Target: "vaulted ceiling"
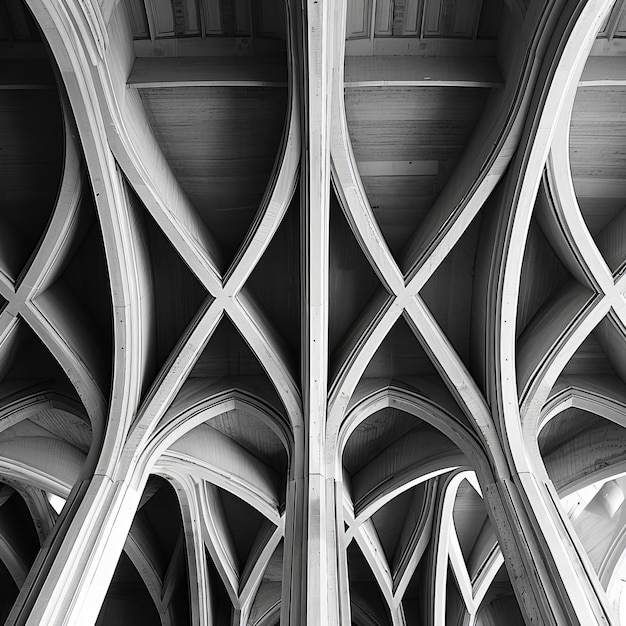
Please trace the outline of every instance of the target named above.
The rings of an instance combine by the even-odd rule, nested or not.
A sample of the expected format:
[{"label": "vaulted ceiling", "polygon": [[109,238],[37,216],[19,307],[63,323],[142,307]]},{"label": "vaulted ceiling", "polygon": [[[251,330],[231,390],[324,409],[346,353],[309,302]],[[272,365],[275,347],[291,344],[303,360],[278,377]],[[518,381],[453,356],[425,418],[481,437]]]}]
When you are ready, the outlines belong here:
[{"label": "vaulted ceiling", "polygon": [[626,0],[350,0],[342,2],[275,0],[8,0],[0,4],[0,579],[0,624],[218,625],[339,624],[369,626],[554,623],[626,624],[626,300]]}]

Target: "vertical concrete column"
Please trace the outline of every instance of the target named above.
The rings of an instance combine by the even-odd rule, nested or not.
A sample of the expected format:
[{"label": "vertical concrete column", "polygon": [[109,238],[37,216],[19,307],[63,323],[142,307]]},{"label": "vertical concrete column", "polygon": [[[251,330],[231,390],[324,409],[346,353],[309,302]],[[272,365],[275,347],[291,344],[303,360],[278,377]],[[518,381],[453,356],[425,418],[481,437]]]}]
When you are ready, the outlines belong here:
[{"label": "vertical concrete column", "polygon": [[60,525],[61,536],[52,536],[54,546],[59,546],[44,557],[39,569],[33,568],[33,577],[14,606],[6,623],[32,626],[45,624],[87,626],[95,623],[131,526],[141,496],[142,488],[136,490],[129,488],[128,482],[113,482],[108,477],[96,475],[91,481],[75,513]]},{"label": "vertical concrete column", "polygon": [[301,176],[302,314],[303,319],[301,373],[305,429],[302,449],[302,458],[293,460],[296,466],[294,478],[288,487],[285,575],[283,598],[282,623],[322,626],[339,625],[337,593],[337,549],[334,525],[334,503],[328,500],[335,491],[327,488],[324,447],[327,411],[328,364],[330,164],[329,136],[332,89],[331,82],[334,58],[333,35],[333,3],[329,0],[292,0],[289,4],[292,18],[297,26],[300,66],[302,149]]}]

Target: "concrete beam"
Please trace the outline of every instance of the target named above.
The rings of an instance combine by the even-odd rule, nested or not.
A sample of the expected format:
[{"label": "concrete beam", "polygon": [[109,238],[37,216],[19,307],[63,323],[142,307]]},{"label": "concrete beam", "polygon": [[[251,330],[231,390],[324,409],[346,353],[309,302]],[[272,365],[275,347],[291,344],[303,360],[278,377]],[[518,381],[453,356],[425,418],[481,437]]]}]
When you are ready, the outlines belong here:
[{"label": "concrete beam", "polygon": [[286,59],[282,57],[253,57],[222,56],[218,57],[194,57],[136,58],[127,82],[128,86],[140,89],[155,88],[216,87],[287,87],[288,76],[287,72]]},{"label": "concrete beam", "polygon": [[626,87],[626,66],[624,62],[623,56],[590,56],[587,60],[581,77],[579,81],[579,87]]},{"label": "concrete beam", "polygon": [[503,86],[504,81],[495,58],[491,57],[482,58],[460,57],[418,57],[396,56],[361,56],[357,57],[346,57],[345,66],[345,88],[376,87],[458,87],[495,88]]}]

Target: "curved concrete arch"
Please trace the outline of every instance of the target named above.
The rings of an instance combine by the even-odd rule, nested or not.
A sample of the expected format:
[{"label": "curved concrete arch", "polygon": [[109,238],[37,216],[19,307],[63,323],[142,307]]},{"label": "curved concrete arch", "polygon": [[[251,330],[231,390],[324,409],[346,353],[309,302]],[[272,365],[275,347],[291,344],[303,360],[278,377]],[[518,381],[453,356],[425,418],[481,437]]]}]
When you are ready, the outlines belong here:
[{"label": "curved concrete arch", "polygon": [[[81,399],[91,422],[95,439],[100,440],[103,434],[106,408],[102,389],[106,386],[92,337],[68,331],[68,317],[56,313],[62,313],[54,300],[49,297],[45,290],[55,281],[70,250],[73,235],[77,227],[79,209],[85,190],[84,172],[79,149],[67,103],[63,104],[64,131],[64,158],[60,186],[48,225],[28,263],[11,293],[6,295],[8,303],[3,312],[3,316],[21,317],[46,346],[65,372]],[[90,467],[97,461],[93,452],[89,461]]]},{"label": "curved concrete arch", "polygon": [[[226,436],[199,437],[192,431],[191,436],[199,449],[203,445],[202,453],[197,450],[194,454],[175,448],[171,448],[161,456],[154,467],[155,471],[166,473],[174,469],[183,470],[190,475],[226,490],[249,504],[274,524],[280,524],[281,516],[279,510],[281,503],[275,482],[275,478],[266,467],[254,459],[242,449],[238,450],[236,444],[225,442]],[[208,439],[214,439],[206,449],[205,445]],[[219,450],[217,458],[213,455]]]},{"label": "curved concrete arch", "polygon": [[562,497],[600,480],[609,479],[626,471],[626,440],[623,427],[610,422],[605,425],[589,430],[583,431],[548,455],[544,460],[547,472],[553,483],[557,492]]},{"label": "curved concrete arch", "polygon": [[[86,457],[83,453],[74,447],[62,441],[44,437],[29,437],[27,438],[18,438],[0,443],[0,466],[9,467],[20,467],[34,476],[45,477],[44,481],[66,485],[70,489],[80,477]],[[41,484],[37,484],[41,488],[45,487]]]},{"label": "curved concrete arch", "polygon": [[0,404],[0,432],[4,432],[16,424],[35,415],[41,411],[49,409],[59,409],[77,418],[86,423],[90,423],[88,417],[85,413],[83,408],[72,399],[45,387],[29,389],[13,394],[4,402]]},{"label": "curved concrete arch", "polygon": [[[442,446],[432,458],[432,462],[412,463],[404,471],[390,470],[390,476],[380,479],[378,486],[369,489],[363,501],[354,503],[353,518],[348,521],[349,531],[346,537],[358,537],[363,550],[384,593],[394,624],[401,624],[402,615],[401,602],[405,589],[425,547],[417,538],[410,561],[398,577],[393,575],[381,561],[382,549],[370,548],[370,543],[363,534],[362,527],[376,510],[407,489],[425,480],[444,474],[457,474],[460,467],[468,467],[472,458],[478,469],[485,466],[484,454],[473,433],[455,419],[446,411],[432,402],[408,390],[390,386],[376,389],[370,389],[351,407],[339,433],[337,447],[340,460],[348,439],[360,423],[383,408],[392,407],[403,411],[435,427],[440,437],[439,441]],[[422,448],[427,458],[432,450],[432,446],[427,445]],[[405,443],[413,450],[414,461],[415,445],[410,441]],[[421,529],[422,534],[431,526],[427,524]],[[367,465],[361,472],[367,472]]]},{"label": "curved concrete arch", "polygon": [[[369,476],[378,468],[367,466],[362,470],[363,474],[355,477],[351,484],[356,496],[354,507],[355,517],[359,519],[366,519],[370,511],[374,511],[397,495],[411,486],[461,467],[468,467],[466,457],[454,446],[446,442],[429,441],[426,437],[428,447],[423,458],[417,459],[413,456],[411,462],[404,467],[401,459],[396,459],[400,466],[393,469],[389,468],[389,472],[375,477]],[[405,443],[414,450],[417,442],[425,436],[421,433],[415,433],[415,437],[405,439]],[[389,451],[391,453],[377,457],[381,465],[385,465],[396,451]]]},{"label": "curved concrete arch", "polygon": [[545,467],[543,459],[538,446],[538,435],[545,426],[560,413],[570,408],[578,408],[601,417],[622,427],[626,428],[626,405],[623,399],[615,394],[616,390],[604,384],[605,381],[598,381],[595,385],[591,386],[588,381],[573,381],[556,392],[546,403],[537,421],[527,420],[524,425],[524,435],[527,442],[529,453],[535,456],[536,467]]},{"label": "curved concrete arch", "polygon": [[389,407],[399,409],[433,426],[440,431],[460,449],[467,458],[469,463],[473,464],[478,471],[485,470],[488,466],[484,453],[474,434],[447,412],[428,399],[420,396],[413,392],[393,386],[372,390],[356,404],[350,408],[349,412],[343,421],[337,440],[333,447],[336,457],[334,461],[334,473],[338,474],[344,448],[350,435],[362,421],[379,410]]},{"label": "curved concrete arch", "polygon": [[[100,98],[97,75],[93,64],[104,55],[106,38],[90,19],[68,3],[52,6],[38,0],[28,0],[28,5],[41,28],[61,71],[80,135],[87,164],[92,174],[92,183],[107,257],[114,317],[113,332],[115,345],[113,369],[113,386],[103,447],[106,453],[100,457],[104,464],[99,470],[106,474],[117,463],[123,442],[139,400],[139,386],[133,381],[140,380],[144,364],[142,343],[145,343],[141,294],[143,278],[134,261],[138,253],[138,243],[134,234],[123,192],[124,184],[109,149],[106,133],[106,123],[100,106],[92,107]],[[94,47],[89,36],[95,36],[98,42]],[[124,392],[133,388],[133,393]]]},{"label": "curved concrete arch", "polygon": [[253,626],[273,626],[276,622],[279,617],[281,609],[281,602],[280,598],[270,606],[259,618],[252,622]]},{"label": "curved concrete arch", "polygon": [[[471,408],[467,411],[471,419],[477,421],[477,429],[487,440],[497,456],[498,445],[494,445],[493,425],[488,408],[475,409],[485,402],[468,372],[416,295],[480,208],[502,175],[521,136],[524,115],[530,104],[527,90],[519,86],[532,84],[538,77],[540,55],[517,56],[510,71],[512,77],[508,80],[503,98],[508,105],[496,107],[498,114],[497,123],[486,111],[482,118],[491,139],[484,141],[482,133],[475,133],[474,138],[482,137],[464,155],[462,164],[456,168],[452,178],[429,213],[429,224],[420,229],[409,247],[409,279],[406,285],[404,276],[392,256],[377,224],[363,188],[349,138],[343,96],[344,46],[339,46],[338,68],[334,78],[336,97],[333,103],[333,141],[331,151],[335,187],[347,218],[365,254],[382,281],[393,295],[389,303],[365,324],[362,336],[355,335],[353,343],[347,350],[337,379],[331,389],[329,429],[332,437],[338,428],[352,393],[371,357],[404,309],[416,328],[418,337],[424,334],[430,348],[437,347],[435,361],[449,385],[457,388],[461,401]],[[533,34],[533,49],[542,49],[546,44],[541,35],[548,31],[531,27],[529,22],[549,20],[551,12],[534,8],[525,24]],[[338,18],[345,25],[346,14],[344,10]],[[453,220],[448,214],[450,206],[455,207]],[[417,268],[423,259],[421,275]]]},{"label": "curved concrete arch", "polygon": [[466,469],[463,463],[466,459],[459,455],[454,455],[447,460],[458,460],[462,462],[458,465],[442,462],[440,467],[432,470],[432,465],[418,465],[404,473],[401,480],[393,481],[391,485],[386,485],[378,490],[359,507],[355,508],[351,502],[350,514],[356,524],[368,519],[381,508],[398,496],[408,490],[418,485],[432,480],[453,471]]},{"label": "curved concrete arch", "polygon": [[[288,35],[256,49],[260,25],[255,14],[250,42],[214,37],[205,26],[222,22],[223,2],[189,1],[203,38],[177,36],[189,13],[174,15],[174,34],[161,41],[147,3],[146,32],[133,38],[128,4],[114,0],[27,0],[51,40],[78,120],[112,274],[104,282],[113,294],[115,350],[111,396],[103,401],[109,428],[96,473],[90,463],[69,499],[48,553],[19,598],[15,615],[25,623],[94,623],[135,513],[160,481],[146,481],[156,471],[176,485],[185,526],[178,538],[177,559],[187,550],[193,598],[192,620],[207,626],[213,621],[204,550],[210,545],[235,610],[233,626],[282,622],[334,626],[351,620],[346,542],[359,535],[396,626],[405,624],[403,593],[439,522],[449,525],[446,559],[457,575],[467,614],[454,621],[470,626],[500,557],[505,559],[525,620],[540,623],[611,622],[578,545],[559,516],[557,495],[533,456],[537,430],[559,401],[552,385],[567,360],[606,312],[624,326],[623,290],[626,276],[610,282],[592,250],[569,260],[590,294],[573,291],[567,312],[556,298],[546,315],[572,313],[571,319],[534,328],[518,344],[513,336],[525,240],[537,186],[543,183],[547,215],[570,210],[571,182],[559,169],[569,167],[559,135],[591,32],[611,0],[505,0],[499,29],[495,12],[487,18],[489,42],[479,33],[483,15],[480,0],[466,6],[468,37],[441,42],[421,29],[404,32],[404,15],[443,3],[407,0],[405,10],[388,0],[363,3],[364,39],[346,43],[347,8],[359,19],[350,3],[318,0],[235,3],[282,18],[286,10]],[[140,56],[154,53],[151,73],[160,86],[141,89],[208,88],[220,59],[182,60],[188,52],[233,54],[250,43],[252,57],[262,50],[287,55],[289,96],[280,148],[263,157],[272,173],[254,220],[231,265],[223,270],[209,231],[184,190],[142,105],[136,73],[151,64]],[[449,86],[495,89],[467,150],[446,185],[398,260],[391,254],[365,193],[347,127],[343,90],[353,88],[343,75],[346,51],[386,55],[401,48],[417,56],[467,51],[481,59],[403,59],[393,87],[438,85],[428,107],[455,105]],[[145,210],[135,202],[131,187],[207,295],[153,381],[149,361],[160,308],[138,217]],[[491,537],[482,537],[476,558],[485,576],[472,580],[451,517],[435,516],[447,497],[441,485],[470,465],[478,472],[482,494],[504,555],[491,551]],[[391,406],[435,427],[420,449],[414,432],[353,478],[342,471],[342,451],[354,427],[378,406]],[[268,267],[279,263],[277,230],[287,210],[301,216],[288,221],[289,258],[299,257],[299,270],[289,267],[290,291],[300,279],[300,295],[288,293],[290,313],[300,317],[300,346],[289,321],[290,345],[283,345],[274,317],[285,302],[273,301],[267,315],[254,297],[260,257],[267,252]],[[193,380],[189,376],[225,315],[265,370],[262,380]],[[341,330],[332,311],[342,281],[330,275],[337,234],[352,236],[358,241],[345,247],[348,270],[371,267],[382,283],[368,302],[364,287],[360,316],[335,354],[329,355],[333,330]],[[438,375],[408,374],[402,383],[362,380],[368,364],[402,315]],[[417,508],[425,488],[410,499],[412,528],[402,526],[402,566],[388,567],[374,536],[380,507],[431,477],[439,490],[417,521]],[[220,486],[241,497],[264,516],[249,558],[238,555],[220,533],[226,520],[208,500]],[[90,342],[75,341],[68,315],[55,325],[56,302],[53,288],[32,299],[35,329],[67,363],[82,352],[89,361]],[[485,214],[489,220],[485,258],[461,290],[437,280],[470,257],[465,244],[480,246]],[[221,426],[230,435],[260,419],[263,431],[239,445],[211,427],[211,419],[239,411],[247,415],[241,424]],[[7,453],[0,470],[54,488],[56,478],[25,456],[21,466]],[[284,540],[283,581],[278,583],[276,561],[269,586],[259,582],[273,542]],[[0,312],[0,369],[5,366],[18,323],[7,312]],[[354,605],[355,622],[382,621],[365,600]],[[330,219],[333,186],[349,225],[340,227]],[[621,421],[619,406],[595,400],[592,389],[584,401]],[[564,238],[575,247],[588,245],[573,217]],[[15,285],[0,272],[0,308],[13,299]],[[380,128],[370,127],[385,143],[399,130],[386,118]],[[471,320],[460,321],[465,296],[471,298]],[[438,127],[421,121],[410,128],[428,134]],[[440,74],[417,77],[421,67],[436,67]],[[390,58],[360,64],[388,68]],[[173,67],[190,73],[182,77],[165,76]],[[388,175],[397,175],[397,161],[387,161]],[[252,88],[269,88],[255,73]],[[380,37],[380,20],[387,19],[389,32]],[[292,200],[300,176],[300,206]],[[231,61],[223,76],[245,64]],[[141,22],[143,5],[138,1],[134,18]],[[173,585],[165,583],[161,595],[171,597]],[[283,445],[290,470],[283,477]],[[392,200],[411,201],[394,190]],[[451,128],[463,118],[443,119]],[[588,294],[593,303],[580,313]],[[608,30],[617,28],[617,11]]]},{"label": "curved concrete arch", "polygon": [[602,563],[598,574],[601,582],[606,590],[607,596],[609,600],[613,599],[618,586],[624,582],[621,576],[626,558],[626,529],[622,529],[622,531],[615,539]]},{"label": "curved concrete arch", "polygon": [[[115,36],[119,39],[109,47],[107,54],[119,57],[113,65],[116,69],[101,85],[102,114],[107,120],[107,136],[114,154],[137,193],[166,235],[214,299],[204,312],[175,357],[178,363],[158,384],[158,392],[152,394],[150,405],[145,407],[137,423],[140,429],[149,433],[167,407],[167,399],[172,399],[212,334],[218,320],[225,311],[235,322],[266,370],[285,406],[290,419],[296,425],[301,423],[302,417],[297,387],[278,344],[266,330],[268,323],[238,295],[279,225],[294,194],[299,164],[300,146],[298,93],[294,64],[290,63],[288,107],[282,139],[272,173],[255,219],[230,269],[222,278],[214,261],[216,255],[210,235],[174,176],[153,134],[136,89],[129,89],[126,82],[132,64],[131,37],[120,11],[115,9],[109,18],[116,23]],[[150,171],[159,171],[159,176],[151,175]]]},{"label": "curved concrete arch", "polygon": [[200,507],[193,479],[184,471],[180,472],[171,467],[166,477],[176,489],[181,509],[187,557],[187,570],[189,578],[190,610],[192,622],[201,626],[211,626],[212,622],[213,610],[209,590],[209,573],[205,553],[205,545],[202,533]]},{"label": "curved concrete arch", "polygon": [[[524,142],[517,154],[510,172],[511,176],[522,176],[509,188],[505,206],[512,208],[502,232],[502,256],[497,271],[497,320],[493,328],[495,361],[499,366],[494,382],[501,390],[498,401],[511,466],[519,476],[519,488],[533,504],[529,512],[533,524],[551,547],[548,557],[560,573],[561,579],[555,584],[562,585],[572,602],[571,617],[553,616],[558,621],[575,619],[585,622],[608,624],[610,620],[601,592],[588,566],[563,527],[566,523],[559,514],[544,485],[540,485],[533,476],[533,465],[523,438],[520,411],[520,400],[515,386],[504,382],[516,380],[516,347],[515,332],[519,282],[525,242],[536,195],[554,133],[555,123],[561,114],[571,91],[575,89],[599,26],[611,7],[611,2],[593,1],[572,6],[569,23],[562,15],[564,28],[560,48],[546,68],[541,93],[527,123]],[[580,564],[580,569],[586,572],[583,578],[570,575],[572,560]],[[540,595],[546,594],[545,585],[533,591]],[[532,410],[538,412],[541,408],[532,404]],[[527,413],[529,404],[522,408]]]},{"label": "curved concrete arch", "polygon": [[240,409],[252,413],[272,429],[284,445],[289,458],[293,450],[292,445],[285,445],[292,439],[284,424],[283,418],[254,396],[248,393],[231,388],[207,394],[207,388],[199,384],[189,389],[187,394],[171,407],[160,426],[144,449],[136,452],[136,463],[138,463],[135,480],[143,480],[139,477],[146,475],[150,467],[172,444],[194,428],[211,419],[226,412]]},{"label": "curved concrete arch", "polygon": [[622,399],[613,395],[613,390],[609,388],[591,388],[581,385],[582,381],[578,385],[565,388],[547,402],[537,423],[536,434],[539,434],[549,421],[568,408],[578,408],[602,417],[621,426],[626,428],[626,405]]},{"label": "curved concrete arch", "polygon": [[[34,489],[43,492],[52,493],[66,499],[70,496],[74,481],[54,472],[55,468],[37,469],[22,460],[16,460],[4,457],[0,459],[0,477],[12,483],[18,491],[25,489]],[[149,552],[142,544],[140,538],[133,533],[129,532],[124,549],[139,573],[161,617],[163,626],[173,624],[169,608],[161,606],[161,593],[162,581],[151,560]],[[4,550],[8,545],[0,535],[0,553],[0,559],[4,560]],[[16,583],[19,587],[23,584],[28,572],[26,567],[21,578]],[[50,532],[56,520],[51,518],[48,522]],[[36,528],[38,522],[33,518]],[[41,538],[42,544],[46,537]],[[76,480],[79,475],[76,471]]]}]

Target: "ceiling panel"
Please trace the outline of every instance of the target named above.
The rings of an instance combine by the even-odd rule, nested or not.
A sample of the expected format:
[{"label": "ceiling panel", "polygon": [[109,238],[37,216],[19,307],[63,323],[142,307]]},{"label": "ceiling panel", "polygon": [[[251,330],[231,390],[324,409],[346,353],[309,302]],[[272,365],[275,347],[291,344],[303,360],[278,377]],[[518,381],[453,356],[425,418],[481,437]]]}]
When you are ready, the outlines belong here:
[{"label": "ceiling panel", "polygon": [[179,88],[141,89],[140,94],[157,139],[175,175],[194,206],[213,234],[225,256],[231,258],[242,241],[259,205],[272,169],[282,134],[286,105],[286,89],[280,88],[275,89],[228,87],[187,87]]},{"label": "ceiling panel", "polygon": [[[574,187],[582,213],[593,237],[602,249],[602,230],[619,226],[616,220],[626,205],[626,85],[579,87],[574,104],[570,128],[570,160]],[[616,258],[623,258],[623,253],[618,249]]]},{"label": "ceiling panel", "polygon": [[480,8],[480,0],[426,0],[425,4],[423,33],[424,37],[449,37],[472,38]]},{"label": "ceiling panel", "polygon": [[428,209],[449,178],[469,139],[479,118],[490,91],[486,89],[454,87],[369,87],[346,89],[346,112],[352,146],[370,202],[389,245],[396,255],[423,218]]},{"label": "ceiling panel", "polygon": [[150,36],[148,21],[144,0],[129,0],[126,6],[128,11],[131,26],[134,38],[137,39],[142,39],[149,38]]}]

